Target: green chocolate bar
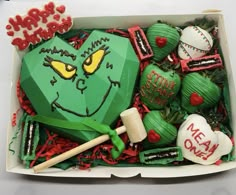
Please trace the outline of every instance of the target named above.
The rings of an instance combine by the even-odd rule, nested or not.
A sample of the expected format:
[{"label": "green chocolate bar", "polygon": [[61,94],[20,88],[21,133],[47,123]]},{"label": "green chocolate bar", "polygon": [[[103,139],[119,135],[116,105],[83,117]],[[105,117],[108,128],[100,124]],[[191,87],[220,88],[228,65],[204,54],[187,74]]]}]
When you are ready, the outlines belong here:
[{"label": "green chocolate bar", "polygon": [[148,150],[141,152],[140,152],[139,156],[140,162],[145,164],[154,165],[158,164],[163,165],[176,161],[182,161],[183,159],[183,157],[182,152],[180,147],[169,147],[167,148],[159,148]]}]

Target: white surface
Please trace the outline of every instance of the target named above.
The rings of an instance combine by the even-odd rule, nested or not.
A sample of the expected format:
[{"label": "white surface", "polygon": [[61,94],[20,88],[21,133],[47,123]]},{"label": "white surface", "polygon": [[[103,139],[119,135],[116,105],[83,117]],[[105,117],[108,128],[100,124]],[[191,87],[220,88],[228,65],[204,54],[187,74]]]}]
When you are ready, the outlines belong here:
[{"label": "white surface", "polygon": [[[18,0],[16,3],[0,1],[0,14],[1,18],[0,23],[0,44],[1,58],[2,62],[0,66],[0,87],[1,91],[0,112],[0,122],[1,136],[0,147],[2,152],[0,154],[0,184],[1,194],[15,194],[19,195],[38,194],[93,194],[97,193],[102,194],[156,194],[167,195],[171,194],[178,195],[187,194],[196,195],[200,194],[209,195],[231,195],[235,194],[236,188],[236,170],[233,170],[218,174],[214,174],[206,176],[172,179],[142,179],[138,177],[127,179],[120,179],[116,178],[108,179],[78,179],[52,178],[25,176],[7,173],[5,171],[5,157],[6,131],[9,120],[9,110],[10,104],[9,100],[10,94],[10,81],[12,48],[8,41],[10,40],[5,34],[5,25],[8,17],[19,13],[23,13],[29,8],[35,5],[43,5],[33,0],[27,2]],[[225,16],[226,29],[228,36],[232,64],[236,64],[236,56],[231,52],[235,51],[233,47],[236,43],[236,39],[235,35],[236,31],[235,23],[233,15],[235,14],[234,6],[234,0],[215,1],[217,0],[177,0],[165,0],[161,1],[155,0],[129,0],[111,1],[100,0],[72,1],[65,1],[70,3],[67,10],[73,15],[72,7],[77,7],[77,11],[86,16],[101,15],[122,15],[145,14],[182,13],[197,13],[207,9],[217,9],[222,10]],[[233,71],[236,75],[236,70],[234,67]]]}]

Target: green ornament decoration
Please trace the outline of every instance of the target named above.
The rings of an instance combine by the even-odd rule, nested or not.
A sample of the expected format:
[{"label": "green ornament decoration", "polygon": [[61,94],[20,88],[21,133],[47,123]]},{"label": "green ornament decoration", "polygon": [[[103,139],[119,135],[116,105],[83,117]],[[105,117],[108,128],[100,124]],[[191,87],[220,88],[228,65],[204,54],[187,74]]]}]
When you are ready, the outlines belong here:
[{"label": "green ornament decoration", "polygon": [[154,54],[153,59],[157,61],[161,61],[162,60],[167,56],[175,49],[179,42],[180,36],[178,32],[175,28],[170,26],[170,25],[162,23],[156,23],[148,28],[147,31],[147,38],[152,49]]},{"label": "green ornament decoration", "polygon": [[212,81],[209,77],[205,76],[202,75],[196,72],[188,74],[183,78],[182,82],[181,95],[181,103],[182,107],[188,111],[189,113],[193,113],[200,109],[203,109],[210,108],[216,105],[220,99],[221,95],[221,90],[218,85],[213,82]]},{"label": "green ornament decoration", "polygon": [[178,74],[173,70],[164,71],[157,65],[153,64],[149,64],[144,70],[141,76],[140,81],[140,97],[143,103],[151,109],[161,109],[165,107],[170,101],[172,101],[177,94],[180,88],[181,84],[181,80]]},{"label": "green ornament decoration", "polygon": [[170,144],[176,139],[177,133],[177,128],[172,124],[174,120],[176,122],[181,120],[179,119],[183,117],[184,116],[179,116],[175,113],[163,112],[155,110],[153,110],[146,114],[143,120],[144,126],[147,132],[147,139],[143,141],[144,148],[148,148],[149,149],[157,147],[161,147],[166,146]]},{"label": "green ornament decoration", "polygon": [[[38,114],[43,116],[75,122],[79,122],[88,117],[102,123],[109,125],[113,125],[119,117],[119,114],[130,106],[133,96],[134,89],[139,70],[139,61],[129,40],[126,38],[103,32],[94,30],[83,44],[79,50],[75,49],[69,44],[57,37],[49,40],[26,54],[23,58],[20,80],[21,86]],[[97,132],[76,131],[60,129],[59,132],[68,137],[73,137],[81,142],[88,141],[98,136]]]}]

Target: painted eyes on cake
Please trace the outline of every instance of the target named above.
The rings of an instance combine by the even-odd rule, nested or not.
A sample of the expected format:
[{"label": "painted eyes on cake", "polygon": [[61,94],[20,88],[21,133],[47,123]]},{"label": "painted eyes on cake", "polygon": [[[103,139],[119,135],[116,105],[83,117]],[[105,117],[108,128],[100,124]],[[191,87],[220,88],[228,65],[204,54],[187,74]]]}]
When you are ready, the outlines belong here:
[{"label": "painted eyes on cake", "polygon": [[[102,63],[104,58],[110,51],[108,51],[109,46],[108,48],[104,45],[97,50],[91,54],[87,57],[86,58],[82,64],[83,71],[84,71],[86,75],[90,75],[96,72],[99,68]],[[70,64],[68,64],[58,60],[54,60],[54,59],[48,56],[47,55],[44,59],[45,61],[44,66],[48,66],[52,68],[58,75],[65,79],[71,79],[75,77],[73,76],[76,76],[77,69],[78,68]]]},{"label": "painted eyes on cake", "polygon": [[108,48],[107,46],[106,48],[104,44],[103,46],[99,48],[99,49],[88,56],[84,61],[82,65],[82,67],[85,73],[88,75],[92,74],[98,70],[101,64],[102,63],[105,56],[106,55],[109,53]]},{"label": "painted eyes on cake", "polygon": [[44,66],[48,66],[50,67],[58,74],[63,78],[65,79],[69,79],[73,78],[76,74],[77,68],[75,66],[68,64],[65,63],[61,61],[55,60],[48,56],[45,59],[46,63],[44,63]]}]

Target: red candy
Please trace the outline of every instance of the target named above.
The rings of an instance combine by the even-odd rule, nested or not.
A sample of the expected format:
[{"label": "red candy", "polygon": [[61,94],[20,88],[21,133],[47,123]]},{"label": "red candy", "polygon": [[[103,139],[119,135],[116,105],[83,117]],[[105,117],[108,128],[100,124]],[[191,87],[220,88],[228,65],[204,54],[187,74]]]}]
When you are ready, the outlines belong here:
[{"label": "red candy", "polygon": [[65,6],[61,5],[63,6],[58,6],[56,9],[58,12],[63,13],[65,12]]},{"label": "red candy", "polygon": [[156,44],[159,48],[163,48],[166,44],[167,42],[167,38],[165,37],[158,37],[160,36],[156,37],[156,38],[155,42],[156,40]]},{"label": "red candy", "polygon": [[161,138],[159,134],[154,130],[153,129],[149,131],[148,134],[148,140],[150,143],[154,143],[158,142]]},{"label": "red candy", "polygon": [[197,94],[199,93],[192,93],[190,97],[190,103],[192,106],[196,106],[201,105],[204,101],[203,97],[199,95]]}]

